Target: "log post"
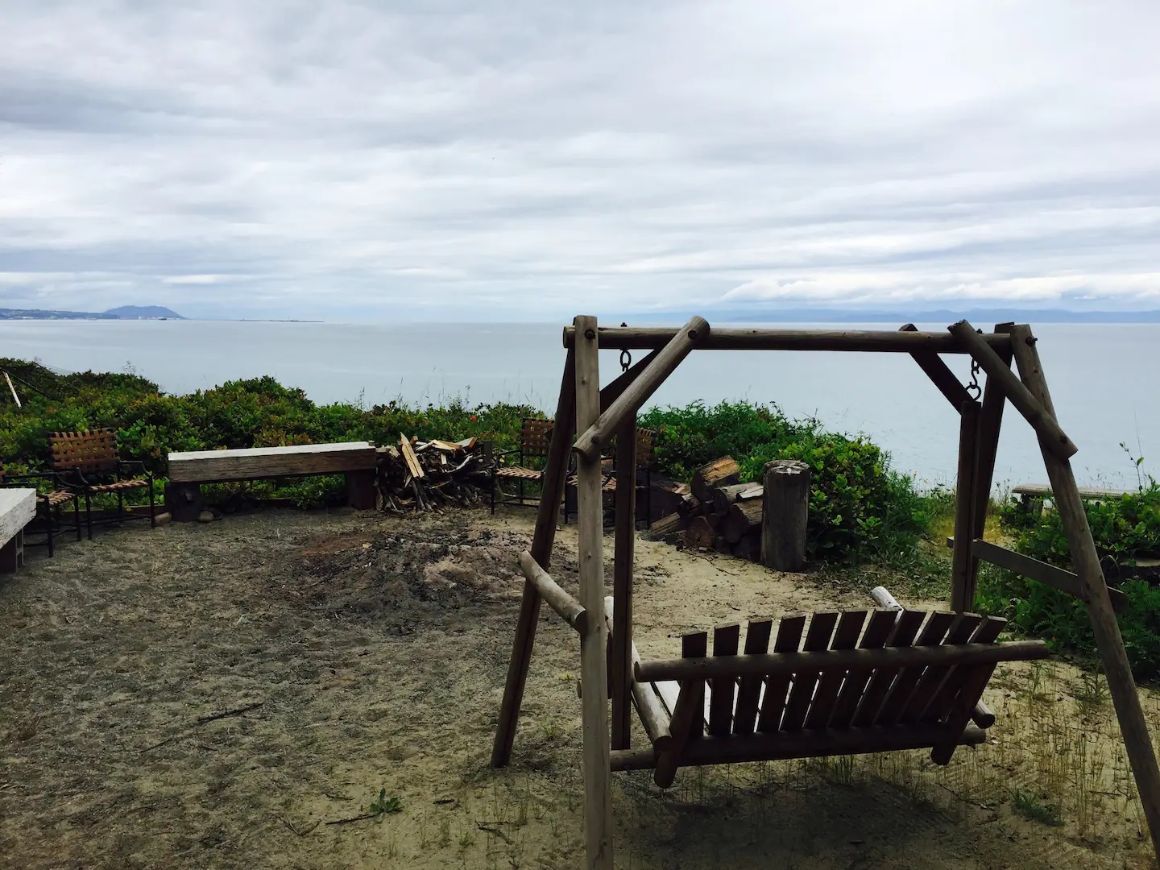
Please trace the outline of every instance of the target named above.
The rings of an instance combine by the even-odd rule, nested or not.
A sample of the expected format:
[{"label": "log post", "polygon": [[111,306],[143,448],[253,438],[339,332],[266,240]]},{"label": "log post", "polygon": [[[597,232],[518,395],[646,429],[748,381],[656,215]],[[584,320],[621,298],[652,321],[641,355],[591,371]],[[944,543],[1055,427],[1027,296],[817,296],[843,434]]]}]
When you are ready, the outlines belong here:
[{"label": "log post", "polygon": [[[972,538],[980,540],[984,537],[1002,419],[1006,402],[1006,396],[1001,387],[988,376],[982,399],[982,406],[979,414],[976,452],[973,517],[971,531]],[[979,559],[972,549],[969,571],[969,586],[975,589],[979,563]],[[997,350],[998,355],[1005,365],[1010,366],[1012,356],[1009,348]],[[995,334],[1006,334],[1014,324],[1002,323],[995,326]]]},{"label": "log post", "polygon": [[[1073,567],[1085,589],[1087,609],[1103,667],[1157,858],[1160,859],[1160,771],[1146,721],[1083,505],[1070,463],[1056,454],[1053,444],[1041,437],[1040,446],[1052,489],[1053,500],[1067,538]],[[1011,329],[1012,349],[1022,382],[1055,421],[1055,411],[1041,366],[1033,335],[1025,324]]]},{"label": "log post", "polygon": [[348,505],[358,510],[372,510],[376,508],[375,469],[370,469],[345,472],[345,480]]},{"label": "log post", "polygon": [[[556,532],[559,507],[564,490],[570,446],[575,429],[575,350],[567,353],[542,486],[541,497],[530,554],[535,562],[545,570],[549,567]],[[526,581],[524,588],[491,758],[492,767],[504,767],[510,759],[539,617],[541,598],[534,585]]]},{"label": "log post", "polygon": [[[613,869],[610,775],[610,753],[607,702],[607,625],[605,620],[592,619],[581,639],[582,716],[583,728],[583,779],[585,787],[585,832],[587,868]],[[603,513],[601,460],[598,451],[594,457],[578,453],[578,499],[580,602],[588,611],[599,614],[604,607]],[[586,431],[595,424],[600,412],[597,322],[595,317],[579,316],[574,321],[576,329],[576,422],[578,430]]]},{"label": "log post", "polygon": [[611,645],[612,734],[611,745],[613,749],[629,749],[630,745],[632,667],[631,654],[632,645],[633,571],[635,539],[637,442],[636,435],[636,416],[634,412],[626,418],[616,436],[615,540],[613,583],[614,590],[613,629]]},{"label": "log post", "polygon": [[800,571],[804,564],[811,473],[808,464],[798,460],[773,460],[765,465],[763,481],[764,485],[761,556],[762,563],[773,570],[793,572]]},{"label": "log post", "polygon": [[951,609],[958,612],[966,612],[972,609],[975,596],[974,574],[971,570],[972,561],[971,544],[973,537],[974,522],[978,424],[980,407],[974,400],[967,400],[960,408],[960,425],[955,507],[955,538],[952,556]]}]

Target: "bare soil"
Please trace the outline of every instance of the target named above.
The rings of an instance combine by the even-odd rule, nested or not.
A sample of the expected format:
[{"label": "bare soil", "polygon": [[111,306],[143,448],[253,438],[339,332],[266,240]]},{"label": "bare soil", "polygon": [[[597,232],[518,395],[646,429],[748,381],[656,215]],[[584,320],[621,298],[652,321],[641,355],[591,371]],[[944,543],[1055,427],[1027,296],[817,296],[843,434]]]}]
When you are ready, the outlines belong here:
[{"label": "bare soil", "polygon": [[[205,524],[123,528],[82,543],[66,542],[52,561],[36,555],[21,573],[0,579],[0,865],[14,867],[575,867],[583,863],[577,644],[573,632],[544,610],[512,765],[493,771],[488,760],[522,582],[514,558],[530,541],[531,513],[458,512],[421,518],[273,510]],[[920,751],[832,761],[769,763],[682,771],[668,793],[656,789],[648,772],[614,775],[617,866],[648,868],[769,867],[1147,867],[1151,854],[1102,683],[1061,661],[1002,670],[986,697],[1001,717],[987,746],[960,750],[948,768],[937,768]],[[795,611],[868,607],[867,597],[824,587],[809,575],[776,575],[753,564],[639,542],[636,640],[647,657],[676,654],[681,631]],[[565,526],[553,557],[553,574],[565,587],[575,587],[575,537]],[[1144,691],[1151,722],[1160,724],[1160,698]]]}]

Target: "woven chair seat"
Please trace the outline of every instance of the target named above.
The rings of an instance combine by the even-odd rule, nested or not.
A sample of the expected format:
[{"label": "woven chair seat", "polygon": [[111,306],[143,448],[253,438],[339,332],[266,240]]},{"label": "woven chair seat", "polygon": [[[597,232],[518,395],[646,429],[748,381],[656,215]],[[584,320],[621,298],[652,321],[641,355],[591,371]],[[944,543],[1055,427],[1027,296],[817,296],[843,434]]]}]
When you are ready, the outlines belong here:
[{"label": "woven chair seat", "polygon": [[95,493],[116,492],[130,489],[143,488],[149,486],[148,482],[142,479],[132,479],[103,484],[92,485],[86,488],[88,492]]},{"label": "woven chair seat", "polygon": [[56,490],[41,496],[41,499],[51,507],[54,507],[72,500],[76,498],[76,494],[70,491],[64,490]]},{"label": "woven chair seat", "polygon": [[[601,488],[603,493],[614,493],[616,490],[616,479],[615,474],[606,474],[603,477]],[[575,488],[578,484],[578,476],[574,474],[566,478],[566,486]]]},{"label": "woven chair seat", "polygon": [[537,481],[541,480],[543,476],[543,472],[539,470],[531,469],[519,466],[506,466],[496,470],[495,475],[498,478],[516,479],[520,480]]}]

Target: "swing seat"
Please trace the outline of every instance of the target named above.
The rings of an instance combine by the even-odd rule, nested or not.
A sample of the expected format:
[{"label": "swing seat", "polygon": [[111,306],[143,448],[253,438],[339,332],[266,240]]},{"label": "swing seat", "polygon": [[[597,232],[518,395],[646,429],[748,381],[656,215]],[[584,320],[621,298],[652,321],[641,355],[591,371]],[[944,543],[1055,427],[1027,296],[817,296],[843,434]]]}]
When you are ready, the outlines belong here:
[{"label": "swing seat", "polygon": [[[993,717],[979,714],[981,696],[998,662],[1045,658],[1050,653],[1041,641],[995,642],[1006,620],[972,614],[885,609],[784,616],[775,627],[769,619],[749,622],[739,655],[740,625],[734,624],[714,629],[712,654],[707,654],[707,632],[683,635],[681,659],[642,661],[634,646],[631,696],[652,745],[646,749],[612,748],[611,769],[654,769],[656,784],[668,788],[680,766],[868,753],[930,747],[933,762],[947,765],[957,746],[982,743]],[[612,598],[606,599],[606,617],[611,630]]]}]

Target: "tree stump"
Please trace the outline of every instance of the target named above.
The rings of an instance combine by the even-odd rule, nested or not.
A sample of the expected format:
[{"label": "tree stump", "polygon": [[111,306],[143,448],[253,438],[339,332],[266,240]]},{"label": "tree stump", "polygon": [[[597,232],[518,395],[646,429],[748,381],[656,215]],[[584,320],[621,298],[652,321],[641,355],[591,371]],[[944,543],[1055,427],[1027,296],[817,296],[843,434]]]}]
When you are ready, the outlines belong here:
[{"label": "tree stump", "polygon": [[792,572],[800,571],[804,565],[810,482],[810,469],[806,463],[796,460],[775,460],[766,464],[764,471],[764,487],[761,543],[761,562],[773,570]]}]

